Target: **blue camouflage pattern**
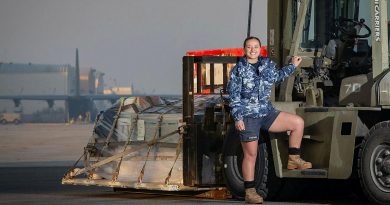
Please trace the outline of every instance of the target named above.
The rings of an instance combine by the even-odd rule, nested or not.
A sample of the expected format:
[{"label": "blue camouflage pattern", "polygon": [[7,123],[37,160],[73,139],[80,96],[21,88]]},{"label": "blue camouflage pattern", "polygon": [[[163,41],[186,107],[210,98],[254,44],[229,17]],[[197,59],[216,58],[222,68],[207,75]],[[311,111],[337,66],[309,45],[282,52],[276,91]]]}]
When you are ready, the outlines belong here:
[{"label": "blue camouflage pattern", "polygon": [[235,121],[241,120],[245,117],[259,118],[264,116],[271,111],[276,111],[269,100],[273,85],[282,81],[294,72],[296,68],[292,63],[278,70],[275,63],[267,57],[259,57],[258,61],[259,61],[258,68],[256,68],[252,65],[248,63],[246,57],[240,59],[240,60],[230,72],[230,79],[228,83],[229,105],[231,108],[231,113]]}]

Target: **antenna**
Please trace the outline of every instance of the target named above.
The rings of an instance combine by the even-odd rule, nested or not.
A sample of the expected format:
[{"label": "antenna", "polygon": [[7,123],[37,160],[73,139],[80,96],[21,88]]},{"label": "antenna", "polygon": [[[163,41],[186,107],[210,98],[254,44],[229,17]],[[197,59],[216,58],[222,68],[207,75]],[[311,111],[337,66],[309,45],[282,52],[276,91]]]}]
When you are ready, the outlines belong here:
[{"label": "antenna", "polygon": [[249,0],[249,5],[248,20],[247,35],[248,38],[250,35],[251,26],[252,10],[252,6],[253,0]]}]

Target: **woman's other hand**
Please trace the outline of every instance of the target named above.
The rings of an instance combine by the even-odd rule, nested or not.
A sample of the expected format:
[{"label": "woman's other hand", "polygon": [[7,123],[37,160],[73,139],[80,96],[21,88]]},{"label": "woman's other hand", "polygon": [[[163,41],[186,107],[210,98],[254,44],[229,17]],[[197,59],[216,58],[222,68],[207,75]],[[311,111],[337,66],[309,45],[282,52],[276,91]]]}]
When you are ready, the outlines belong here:
[{"label": "woman's other hand", "polygon": [[235,121],[235,127],[238,131],[242,131],[245,130],[245,126],[243,120],[238,120],[240,121]]},{"label": "woman's other hand", "polygon": [[299,56],[293,56],[291,60],[291,63],[294,64],[295,67],[298,67],[302,60],[303,59]]}]

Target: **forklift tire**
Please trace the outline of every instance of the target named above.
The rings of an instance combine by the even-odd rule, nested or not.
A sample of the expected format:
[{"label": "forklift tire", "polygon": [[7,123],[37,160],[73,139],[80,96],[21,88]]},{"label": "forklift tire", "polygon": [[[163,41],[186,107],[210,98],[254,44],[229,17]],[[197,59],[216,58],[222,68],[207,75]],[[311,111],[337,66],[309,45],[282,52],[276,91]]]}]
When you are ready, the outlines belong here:
[{"label": "forklift tire", "polygon": [[[232,196],[238,199],[243,199],[245,195],[244,183],[242,175],[241,167],[242,163],[243,155],[242,149],[238,134],[236,130],[233,125],[228,127],[227,136],[224,141],[223,152],[223,170],[225,183]],[[263,143],[259,143],[257,156],[255,168],[255,184],[257,192],[264,198],[267,198],[268,190],[266,186],[267,181],[268,167],[268,162],[267,147],[265,142]]]},{"label": "forklift tire", "polygon": [[390,204],[390,121],[384,121],[377,124],[371,128],[369,132],[365,137],[360,148],[358,158],[358,174],[362,190],[368,199],[378,204]]}]

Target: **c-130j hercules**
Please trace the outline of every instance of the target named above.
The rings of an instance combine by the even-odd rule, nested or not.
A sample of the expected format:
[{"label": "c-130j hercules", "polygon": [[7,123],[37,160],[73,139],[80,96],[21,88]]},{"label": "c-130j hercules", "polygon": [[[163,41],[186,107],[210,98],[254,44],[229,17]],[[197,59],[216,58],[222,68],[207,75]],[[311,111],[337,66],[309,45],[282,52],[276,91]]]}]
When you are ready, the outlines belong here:
[{"label": "c-130j hercules", "polygon": [[31,63],[26,64],[14,63],[0,63],[0,79],[1,83],[0,96],[0,100],[12,100],[14,103],[14,115],[17,113],[22,113],[22,101],[31,100],[46,101],[49,108],[53,108],[55,101],[65,101],[65,107],[67,119],[63,120],[77,119],[79,116],[85,118],[86,113],[96,116],[97,112],[94,101],[99,100],[109,100],[113,103],[121,97],[130,96],[119,94],[103,94],[103,76],[104,74],[94,69],[89,69],[88,73],[80,74],[78,49],[76,49],[76,66],[66,65],[33,64]]}]

